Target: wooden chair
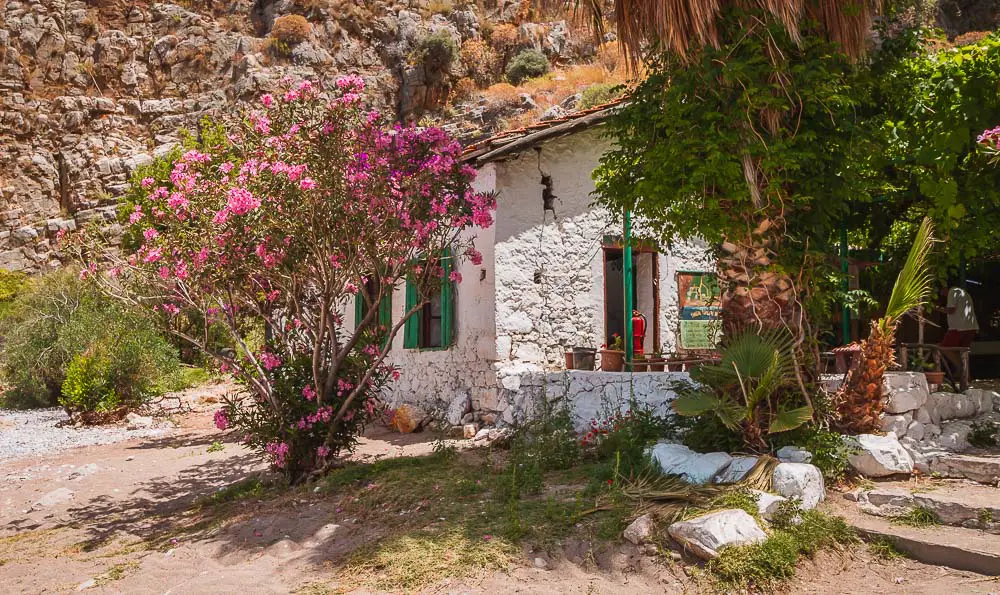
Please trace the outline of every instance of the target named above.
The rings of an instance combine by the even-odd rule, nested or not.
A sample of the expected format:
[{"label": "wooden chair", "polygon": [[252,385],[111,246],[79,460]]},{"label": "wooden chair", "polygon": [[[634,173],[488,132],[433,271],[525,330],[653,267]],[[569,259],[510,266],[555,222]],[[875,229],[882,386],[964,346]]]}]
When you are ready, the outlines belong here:
[{"label": "wooden chair", "polygon": [[[958,386],[960,391],[964,392],[969,386],[969,361],[970,347],[945,347],[935,344],[911,343],[900,344],[900,359],[904,370],[908,369],[909,363],[908,357],[910,350],[915,350],[922,356],[925,351],[929,351],[937,368],[945,373],[945,376],[952,385]],[[958,370],[951,359],[943,354],[953,354],[958,362]]]}]

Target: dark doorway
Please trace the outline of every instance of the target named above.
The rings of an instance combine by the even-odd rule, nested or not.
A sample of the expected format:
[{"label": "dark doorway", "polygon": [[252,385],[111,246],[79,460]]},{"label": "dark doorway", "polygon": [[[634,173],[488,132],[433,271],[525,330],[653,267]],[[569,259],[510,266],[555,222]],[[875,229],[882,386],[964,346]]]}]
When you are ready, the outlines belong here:
[{"label": "dark doorway", "polygon": [[[633,308],[639,311],[646,319],[646,335],[643,344],[645,353],[651,354],[659,349],[659,307],[658,254],[650,250],[633,248],[632,297]],[[619,246],[605,246],[604,253],[605,332],[604,337],[605,345],[611,345],[613,335],[617,334],[625,339],[624,253]]]}]

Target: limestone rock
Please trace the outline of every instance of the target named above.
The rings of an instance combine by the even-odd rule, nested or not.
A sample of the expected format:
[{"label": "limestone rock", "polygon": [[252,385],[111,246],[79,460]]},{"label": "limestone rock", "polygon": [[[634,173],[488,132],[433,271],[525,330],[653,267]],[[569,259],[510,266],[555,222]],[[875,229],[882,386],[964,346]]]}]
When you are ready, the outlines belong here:
[{"label": "limestone rock", "polygon": [[825,499],[825,486],[822,474],[818,468],[810,464],[800,463],[779,463],[773,472],[772,483],[774,491],[786,498],[793,499],[799,499],[800,507],[806,511],[814,508]]},{"label": "limestone rock", "polygon": [[470,409],[471,405],[471,399],[467,393],[463,392],[454,397],[449,405],[446,418],[449,424],[455,426],[462,424],[463,418]]},{"label": "limestone rock", "polygon": [[933,423],[930,413],[926,406],[917,409],[913,414],[913,420],[922,424],[928,424]]},{"label": "limestone rock", "polygon": [[887,397],[886,412],[892,414],[899,414],[914,410],[924,405],[928,399],[930,392],[925,376],[921,373],[915,372],[888,372],[884,374],[883,389]]},{"label": "limestone rock", "polygon": [[694,484],[704,484],[709,482],[731,463],[732,457],[725,453],[717,453],[699,454],[683,445],[666,443],[662,443],[654,446],[651,450],[651,456],[664,474],[681,476],[685,481]]},{"label": "limestone rock", "polygon": [[901,473],[910,474],[913,469],[913,460],[894,435],[882,436],[863,434],[854,438],[853,442],[859,447],[860,453],[849,455],[848,460],[850,465],[861,474],[867,477],[883,477]]},{"label": "limestone rock", "polygon": [[717,557],[722,549],[731,546],[747,545],[763,542],[768,538],[754,518],[744,511],[737,509],[728,509],[711,513],[692,519],[672,524],[668,529],[668,534],[676,541],[700,558],[708,560]]},{"label": "limestone rock", "polygon": [[753,490],[752,493],[754,493],[757,499],[757,505],[759,514],[764,518],[769,519],[775,514],[783,503],[789,500],[782,496],[758,490]]},{"label": "limestone rock", "polygon": [[153,417],[147,417],[139,415],[133,412],[131,412],[126,415],[127,429],[132,430],[144,429],[152,427],[154,423]]},{"label": "limestone rock", "polygon": [[758,457],[750,456],[738,456],[733,458],[730,463],[715,479],[715,483],[722,484],[731,484],[741,481],[754,466],[758,462]]},{"label": "limestone rock", "polygon": [[36,507],[50,507],[73,499],[74,495],[73,491],[65,487],[61,487],[44,494],[35,504]]},{"label": "limestone rock", "polygon": [[415,405],[403,404],[395,410],[392,420],[393,425],[400,433],[412,433],[421,430],[427,418],[427,413],[421,408]]},{"label": "limestone rock", "polygon": [[966,450],[970,447],[968,437],[971,431],[971,426],[964,422],[953,421],[943,423],[941,427],[941,433],[938,440],[942,447],[948,450],[959,452]]},{"label": "limestone rock", "polygon": [[883,416],[881,422],[883,431],[895,433],[898,437],[906,434],[907,429],[912,421],[913,412],[907,412],[904,414],[898,414],[894,415],[888,414]]},{"label": "limestone rock", "polygon": [[918,441],[923,440],[925,433],[924,426],[925,425],[918,421],[914,421],[909,424],[906,430],[906,436]]},{"label": "limestone rock", "polygon": [[637,518],[624,530],[623,537],[634,545],[641,545],[649,541],[653,533],[654,525],[652,518],[647,514]]},{"label": "limestone rock", "polygon": [[776,452],[776,456],[781,462],[802,463],[810,463],[812,459],[812,453],[806,450],[796,446],[786,446],[781,448]]},{"label": "limestone rock", "polygon": [[479,430],[478,429],[478,425],[474,423],[469,423],[462,426],[463,433],[463,437],[467,439],[475,439]]}]

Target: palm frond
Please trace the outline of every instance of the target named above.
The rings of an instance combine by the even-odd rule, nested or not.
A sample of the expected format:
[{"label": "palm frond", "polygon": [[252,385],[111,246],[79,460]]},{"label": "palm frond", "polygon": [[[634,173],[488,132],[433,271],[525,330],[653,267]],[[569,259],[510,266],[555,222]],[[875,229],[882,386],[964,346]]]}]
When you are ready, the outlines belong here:
[{"label": "palm frond", "polygon": [[928,257],[935,241],[933,221],[925,217],[919,228],[905,263],[897,278],[887,305],[885,316],[879,322],[881,329],[887,333],[904,314],[925,304],[931,292],[933,280],[928,264]]},{"label": "palm frond", "polygon": [[[724,11],[734,7],[765,12],[782,25],[794,42],[798,43],[805,28],[815,24],[817,32],[840,45],[847,55],[856,58],[862,55],[866,48],[868,34],[875,15],[881,11],[882,0],[614,0],[614,18],[622,48],[633,67],[637,66],[646,51],[651,47],[658,47],[685,58],[702,46],[718,47],[722,41],[718,25]],[[575,7],[586,12],[594,23],[603,23],[603,3],[599,0],[574,0]],[[552,6],[565,5],[565,0],[534,0],[540,4]],[[603,29],[599,26],[594,29],[603,34]]]}]

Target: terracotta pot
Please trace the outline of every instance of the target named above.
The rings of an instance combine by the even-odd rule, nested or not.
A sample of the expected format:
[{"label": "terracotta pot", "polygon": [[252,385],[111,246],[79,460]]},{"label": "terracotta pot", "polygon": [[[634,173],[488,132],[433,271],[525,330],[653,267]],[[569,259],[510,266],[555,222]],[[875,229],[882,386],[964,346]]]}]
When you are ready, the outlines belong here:
[{"label": "terracotta pot", "polygon": [[663,372],[664,370],[665,362],[663,358],[654,358],[649,359],[649,367],[650,371],[657,372]]},{"label": "terracotta pot", "polygon": [[596,350],[592,348],[574,347],[573,350],[573,364],[572,369],[579,370],[590,371],[594,371]]},{"label": "terracotta pot", "polygon": [[645,359],[637,359],[632,362],[632,370],[635,372],[645,372],[649,370],[648,363]]},{"label": "terracotta pot", "polygon": [[625,352],[617,350],[605,350],[600,350],[601,358],[601,370],[608,372],[622,372],[624,365],[624,360]]},{"label": "terracotta pot", "polygon": [[928,383],[932,385],[938,385],[944,382],[945,373],[942,371],[929,371],[924,373],[925,377]]},{"label": "terracotta pot", "polygon": [[574,356],[572,351],[564,351],[565,365],[565,370],[574,370]]}]

